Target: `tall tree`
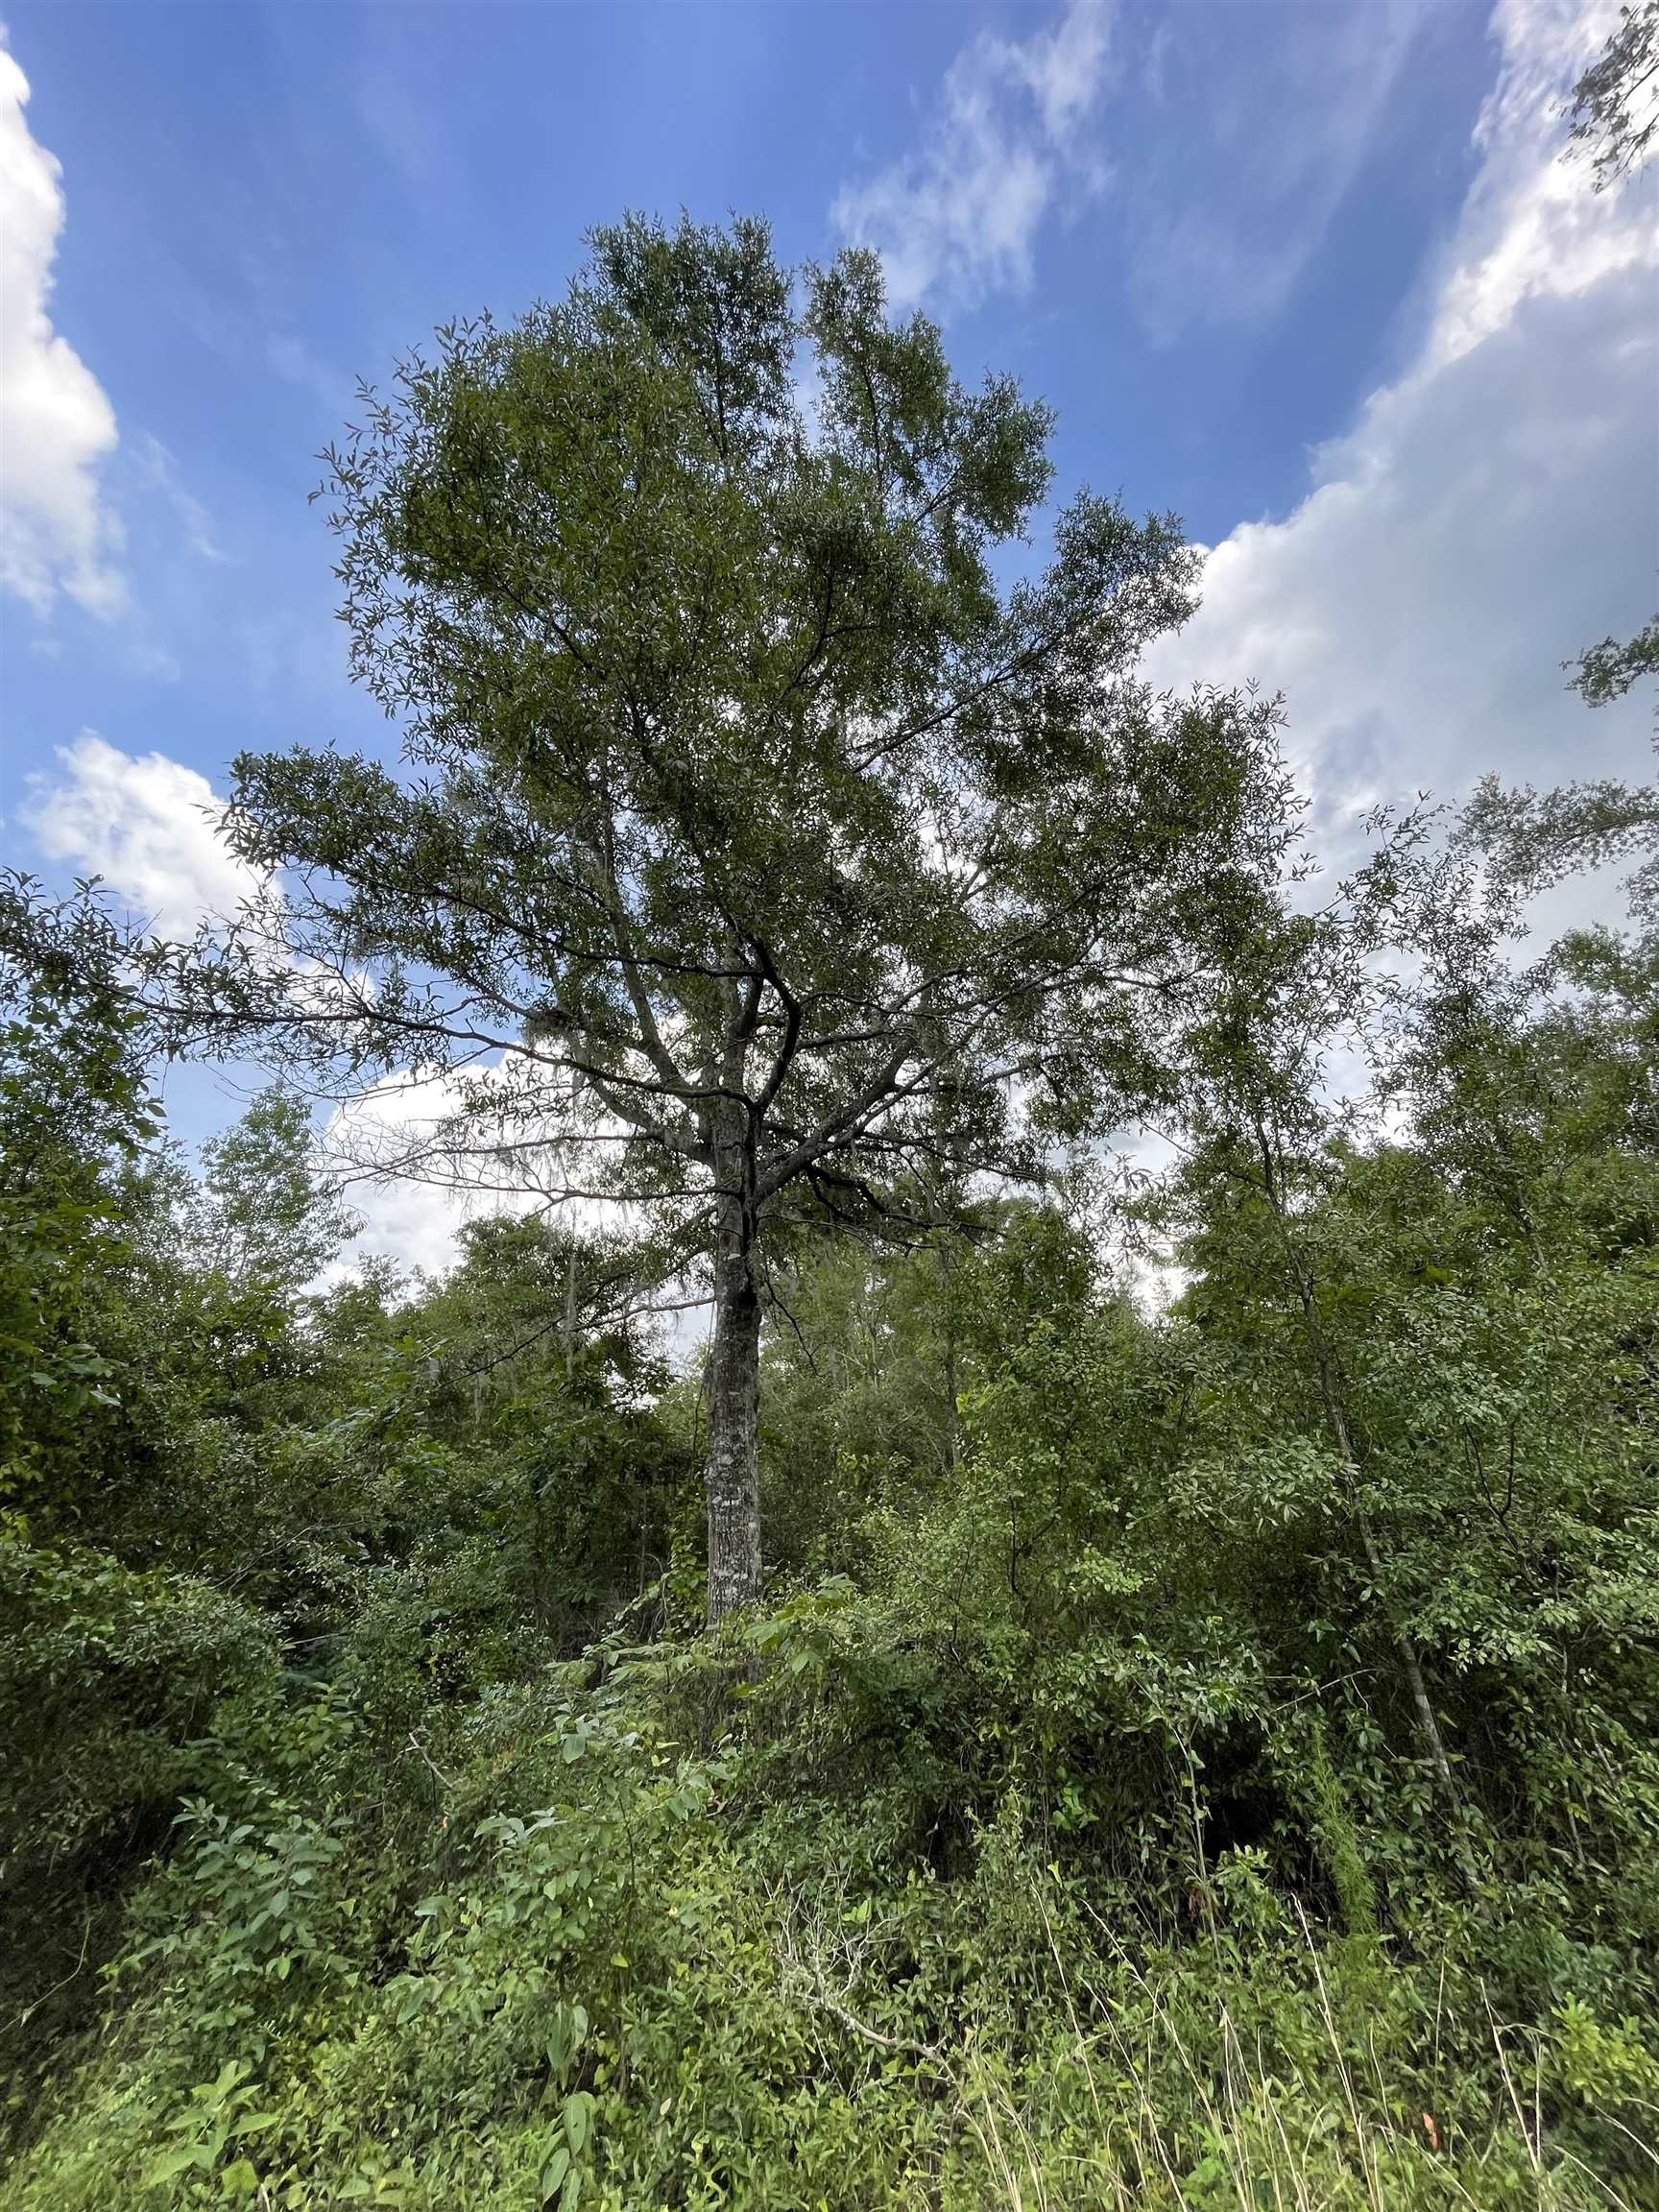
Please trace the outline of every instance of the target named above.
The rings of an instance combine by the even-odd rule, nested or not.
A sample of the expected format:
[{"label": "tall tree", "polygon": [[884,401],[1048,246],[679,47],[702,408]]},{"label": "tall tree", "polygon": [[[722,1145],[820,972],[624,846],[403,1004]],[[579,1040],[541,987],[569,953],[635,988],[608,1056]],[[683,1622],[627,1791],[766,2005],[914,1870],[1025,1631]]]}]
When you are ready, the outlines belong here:
[{"label": "tall tree", "polygon": [[202,1149],[202,1178],[186,1204],[189,1254],[199,1268],[236,1294],[257,1291],[291,1302],[323,1273],[361,1226],[335,1186],[313,1173],[310,1116],[304,1101],[273,1085],[252,1098],[240,1119],[208,1140]]},{"label": "tall tree", "polygon": [[407,777],[367,758],[300,750],[235,762],[232,841],[286,890],[218,961],[172,970],[202,1028],[227,1038],[258,1026],[363,1083],[399,1068],[448,1082],[455,1113],[402,1166],[464,1158],[535,1174],[545,1195],[631,1200],[660,1230],[663,1269],[707,1263],[713,1301],[707,1484],[710,1621],[755,1599],[761,1577],[756,1450],[758,1347],[770,1245],[803,1219],[922,1234],[975,1174],[1034,1171],[1046,1142],[1120,1112],[1155,1078],[1160,1044],[1248,882],[1278,867],[1286,812],[1272,706],[1226,695],[1160,700],[1133,676],[1142,646],[1190,613],[1196,567],[1172,517],[1136,520],[1084,491],[1052,518],[1052,557],[1039,573],[1019,550],[1049,485],[1049,414],[999,375],[971,393],[953,377],[933,325],[889,323],[877,258],[854,252],[795,276],[778,264],[762,223],[672,229],[634,219],[601,231],[566,298],[514,324],[448,326],[326,463],[354,675],[403,729]]}]

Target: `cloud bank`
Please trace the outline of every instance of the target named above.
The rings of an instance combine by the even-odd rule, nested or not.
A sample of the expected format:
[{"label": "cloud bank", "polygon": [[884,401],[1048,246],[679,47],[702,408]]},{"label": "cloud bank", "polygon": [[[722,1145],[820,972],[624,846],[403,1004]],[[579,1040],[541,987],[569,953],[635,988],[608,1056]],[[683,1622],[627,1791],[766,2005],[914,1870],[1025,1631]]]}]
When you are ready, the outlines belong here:
[{"label": "cloud bank", "polygon": [[[225,804],[205,777],[158,752],[134,757],[87,730],[57,753],[60,773],[52,780],[36,779],[21,813],[43,857],[82,876],[99,876],[127,912],[162,935],[188,940],[202,923],[225,919],[264,888],[263,878],[233,854],[221,832]],[[433,1141],[458,1103],[460,1091],[442,1076],[416,1081],[400,1074],[389,1077],[327,1117],[319,1144],[325,1167],[348,1182],[351,1204],[365,1221],[352,1255],[385,1254],[402,1267],[440,1273],[454,1262],[461,1225],[484,1214],[525,1211],[533,1197],[493,1190],[484,1172],[473,1190],[405,1180],[375,1181],[369,1167]]]},{"label": "cloud bank", "polygon": [[1161,683],[1256,681],[1286,695],[1292,755],[1312,789],[1322,842],[1339,847],[1344,824],[1370,802],[1425,788],[1454,798],[1488,769],[1511,781],[1639,772],[1646,755],[1646,706],[1635,698],[1592,715],[1566,689],[1560,664],[1607,633],[1629,634],[1652,612],[1659,552],[1659,326],[1653,279],[1659,253],[1652,176],[1597,197],[1581,165],[1562,159],[1562,97],[1604,36],[1611,12],[1556,0],[1503,0],[1492,19],[1503,65],[1477,130],[1479,169],[1432,285],[1427,326],[1407,373],[1368,397],[1352,431],[1315,454],[1310,493],[1285,519],[1242,523],[1208,554],[1202,610],[1184,635],[1157,648],[1149,671]]},{"label": "cloud bank", "polygon": [[44,615],[61,591],[97,615],[111,615],[125,607],[127,590],[117,564],[122,536],[101,490],[100,466],[117,444],[116,419],[110,402],[90,371],[53,325],[49,311],[53,266],[65,211],[59,161],[33,138],[24,114],[30,85],[12,55],[0,43],[0,586]]}]

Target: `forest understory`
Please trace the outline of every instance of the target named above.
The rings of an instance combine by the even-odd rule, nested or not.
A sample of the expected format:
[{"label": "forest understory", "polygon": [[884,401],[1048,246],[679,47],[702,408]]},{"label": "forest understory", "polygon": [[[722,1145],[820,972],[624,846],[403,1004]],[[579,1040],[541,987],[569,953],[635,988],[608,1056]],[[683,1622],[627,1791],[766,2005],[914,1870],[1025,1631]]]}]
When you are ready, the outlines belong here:
[{"label": "forest understory", "polygon": [[14,1490],[3,1535],[7,2207],[315,2206],[1588,2206],[1659,2203],[1659,1761],[1656,1757],[1654,1406],[1659,1217],[1652,940],[1577,939],[1544,984],[1424,1002],[1413,1133],[1370,1143],[1281,1126],[1267,1152],[1226,1133],[1139,1194],[1134,1211],[1186,1271],[1163,1310],[1130,1295],[1062,1201],[986,1204],[975,1233],[914,1254],[807,1240],[783,1262],[762,1365],[765,1601],[711,1642],[703,1624],[701,1373],[661,1363],[614,1252],[530,1218],[479,1219],[449,1277],[399,1286],[373,1268],[311,1291],[345,1224],[308,1165],[304,1108],[269,1092],[191,1175],[160,1140],[132,1019],[95,977],[114,937],[95,908],[34,906],[35,962],[4,1035],[6,1437]]}]

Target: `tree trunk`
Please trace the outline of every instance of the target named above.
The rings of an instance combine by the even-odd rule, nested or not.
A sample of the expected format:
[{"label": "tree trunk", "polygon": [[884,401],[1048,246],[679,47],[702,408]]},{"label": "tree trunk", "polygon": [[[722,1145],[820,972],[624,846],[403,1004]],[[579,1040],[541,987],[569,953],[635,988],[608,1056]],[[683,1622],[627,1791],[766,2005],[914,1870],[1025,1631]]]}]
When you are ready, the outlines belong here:
[{"label": "tree trunk", "polygon": [[723,1236],[716,1259],[715,1317],[709,1370],[709,1437],[706,1478],[708,1530],[708,1619],[711,1630],[759,1598],[761,1582],[760,1525],[757,1473],[758,1358],[761,1309],[751,1267],[747,1238],[735,1231]]}]

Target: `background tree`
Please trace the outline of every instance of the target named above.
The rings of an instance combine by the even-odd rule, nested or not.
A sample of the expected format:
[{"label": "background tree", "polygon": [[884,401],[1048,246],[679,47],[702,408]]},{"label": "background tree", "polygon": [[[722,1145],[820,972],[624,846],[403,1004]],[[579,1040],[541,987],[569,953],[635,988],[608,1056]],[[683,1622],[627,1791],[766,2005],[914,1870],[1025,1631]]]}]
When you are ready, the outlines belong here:
[{"label": "background tree", "polygon": [[159,1126],[147,1071],[147,1038],[125,985],[126,938],[89,885],[65,901],[51,901],[31,878],[0,877],[0,1518],[71,1503],[116,1409],[103,1339],[115,1313],[133,1224],[132,1177]]},{"label": "background tree", "polygon": [[1092,1299],[1095,1260],[1087,1237],[1058,1207],[1022,1198],[983,1201],[970,1229],[938,1237],[925,1249],[820,1237],[775,1275],[777,1311],[762,1351],[761,1492],[771,1555],[785,1572],[855,1570],[867,1548],[866,1523],[874,1510],[907,1508],[951,1480],[964,1443],[961,1403],[974,1395],[1031,1325],[1082,1311]]},{"label": "background tree", "polygon": [[1285,795],[1270,706],[1222,695],[1159,701],[1132,674],[1142,647],[1190,612],[1196,564],[1169,517],[1140,521],[1083,492],[1055,517],[1047,567],[1010,583],[1010,563],[1048,485],[1047,413],[1000,376],[965,391],[926,319],[889,325],[876,257],[853,252],[793,279],[758,223],[672,231],[634,219],[601,232],[568,297],[508,326],[452,325],[327,460],[354,675],[402,726],[411,780],[367,759],[298,751],[235,762],[230,835],[253,867],[285,872],[289,897],[207,971],[173,970],[203,1034],[285,1038],[296,1061],[371,1082],[396,1068],[449,1079],[456,1109],[438,1137],[383,1165],[467,1161],[538,1180],[545,1196],[628,1200],[659,1238],[663,1269],[707,1264],[715,1310],[708,1386],[709,1616],[717,1623],[761,1587],[756,1443],[758,1345],[769,1253],[796,1222],[926,1234],[974,1176],[1032,1173],[1046,1141],[1114,1118],[1156,1081],[1163,1047],[1246,884],[1279,865]]},{"label": "background tree", "polygon": [[[1334,1483],[1358,1536],[1364,1569],[1386,1604],[1386,1624],[1426,1758],[1449,1798],[1454,1775],[1411,1624],[1393,1596],[1385,1479],[1381,1479],[1356,1409],[1353,1363],[1343,1313],[1357,1271],[1355,1222],[1331,1197],[1354,1182],[1353,1153],[1385,1101],[1370,1065],[1399,991],[1388,953],[1427,931],[1429,955],[1447,967],[1478,961],[1490,938],[1471,913],[1457,858],[1436,859],[1425,850],[1431,820],[1419,813],[1393,824],[1380,853],[1312,914],[1293,911],[1285,900],[1264,897],[1218,991],[1209,1022],[1194,1028],[1178,1118],[1188,1156],[1153,1209],[1169,1226],[1186,1223],[1181,1258],[1200,1274],[1193,1299],[1211,1319],[1220,1308],[1232,1339],[1257,1347],[1275,1336],[1274,1357],[1298,1377],[1308,1423],[1333,1452]],[[1251,1321],[1225,1305],[1240,1296]]]},{"label": "background tree", "polygon": [[324,1273],[360,1226],[336,1187],[319,1182],[312,1171],[310,1112],[304,1101],[274,1085],[258,1094],[236,1122],[203,1145],[201,1185],[191,1207],[189,1224],[197,1266],[221,1278],[231,1291],[265,1290],[278,1298],[301,1294]]}]

